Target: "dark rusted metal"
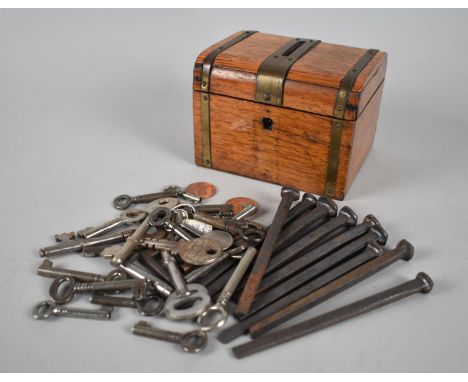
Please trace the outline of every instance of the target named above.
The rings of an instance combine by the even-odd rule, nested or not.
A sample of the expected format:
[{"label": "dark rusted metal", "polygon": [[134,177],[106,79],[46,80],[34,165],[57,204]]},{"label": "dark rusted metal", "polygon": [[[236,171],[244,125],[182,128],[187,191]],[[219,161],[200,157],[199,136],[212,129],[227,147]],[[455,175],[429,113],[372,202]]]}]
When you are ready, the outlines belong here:
[{"label": "dark rusted metal", "polygon": [[[258,292],[261,293],[270,289],[276,285],[292,277],[296,279],[295,274],[301,271],[339,249],[341,249],[336,256],[340,257],[341,253],[345,253],[345,258],[365,248],[367,244],[375,241],[385,246],[388,236],[386,232],[375,217],[371,216],[366,216],[363,223],[344,232],[334,237],[328,241],[303,254],[289,263],[269,274],[264,278]],[[348,224],[352,225],[355,221],[352,217]]]},{"label": "dark rusted metal", "polygon": [[233,348],[233,353],[238,359],[306,335],[352,318],[386,305],[393,303],[417,293],[429,293],[433,287],[433,281],[426,273],[420,272],[414,279],[399,285],[342,307],[283,329],[267,334],[256,339]]},{"label": "dark rusted metal", "polygon": [[[281,268],[312,248],[316,246],[318,242],[327,238],[335,231],[344,226],[351,226],[356,225],[357,217],[353,211],[348,207],[343,207],[339,215],[335,218],[331,219],[319,227],[303,237],[275,255],[268,266],[265,274],[269,274]],[[319,209],[320,206],[317,206],[314,212]]]},{"label": "dark rusted metal", "polygon": [[284,308],[314,291],[319,289],[336,279],[367,262],[377,256],[381,255],[381,249],[370,244],[366,250],[328,272],[315,279],[311,282],[297,289],[291,293],[276,301],[273,304],[230,327],[221,331],[218,338],[221,342],[226,343],[238,337],[247,331],[252,325],[265,319],[279,310]]},{"label": "dark rusted metal", "polygon": [[309,193],[304,193],[300,202],[299,202],[289,210],[286,218],[283,224],[283,229],[302,214],[307,211],[316,207],[317,202],[317,198],[313,195]]},{"label": "dark rusted metal", "polygon": [[[328,254],[340,247],[365,234],[371,226],[375,230],[376,235],[372,236],[368,241],[378,240],[382,244],[385,244],[387,235],[376,218],[371,215],[367,215],[359,226],[351,228],[345,227],[334,231],[328,235],[323,236],[308,250],[313,251],[329,243],[329,252],[323,252],[323,255]],[[210,295],[214,296],[221,291],[225,282],[226,282],[229,276],[228,272],[207,287],[210,292]],[[267,270],[260,286],[258,293],[261,296],[262,291],[267,290],[264,286],[265,280],[268,280],[270,274]],[[342,241],[335,241],[334,239],[342,235],[350,230],[350,234],[342,237]],[[241,290],[245,283],[245,278],[241,283],[238,289]],[[270,263],[274,261],[274,257],[278,254],[274,253]],[[364,244],[362,248],[366,247]]]},{"label": "dark rusted metal", "polygon": [[[272,274],[263,280],[265,283],[263,287],[267,292],[259,293],[251,307],[250,314],[254,314],[275,301],[314,279],[320,275],[330,270],[359,253],[370,243],[383,240],[380,244],[385,244],[386,237],[376,230],[371,230],[370,232],[334,252],[328,252],[331,245],[326,244],[311,252],[312,256],[305,255],[287,266],[279,270],[281,272]],[[333,242],[340,237],[338,237],[331,241]],[[275,286],[272,289],[268,290],[271,286]],[[346,236],[347,232],[340,236]],[[327,254],[322,256],[323,252]],[[287,271],[290,271],[289,276]],[[313,264],[308,266],[307,264]]]},{"label": "dark rusted metal", "polygon": [[337,215],[338,208],[335,202],[327,198],[319,198],[315,208],[310,208],[302,213],[282,229],[275,248],[275,252],[279,252],[293,242],[299,239],[308,233],[317,228],[329,218],[334,217]]},{"label": "dark rusted metal", "polygon": [[168,283],[172,282],[169,275],[165,269],[162,264],[158,263],[158,261],[152,256],[146,253],[141,253],[138,258],[137,260],[143,264],[146,268],[162,279]]},{"label": "dark rusted metal", "polygon": [[412,245],[406,240],[401,240],[397,245],[395,249],[386,251],[384,254],[344,275],[322,288],[306,295],[302,298],[297,300],[293,303],[278,311],[261,321],[255,324],[250,328],[250,332],[253,337],[256,337],[311,308],[345,290],[380,271],[399,260],[409,261],[413,257],[414,249]]},{"label": "dark rusted metal", "polygon": [[[211,269],[209,273],[197,279],[197,283],[202,284],[209,289],[209,285],[214,282],[221,277],[227,277],[226,282],[227,280],[234,269],[236,264],[237,264],[238,260],[231,258],[229,258],[219,263],[213,268]],[[224,288],[225,281],[223,285]]]},{"label": "dark rusted metal", "polygon": [[264,274],[266,270],[280,233],[285,219],[286,219],[289,209],[292,203],[299,198],[299,191],[284,186],[281,191],[281,197],[282,197],[272,222],[265,237],[264,241],[260,249],[253,267],[250,273],[236,309],[236,314],[247,314],[254,299]]}]

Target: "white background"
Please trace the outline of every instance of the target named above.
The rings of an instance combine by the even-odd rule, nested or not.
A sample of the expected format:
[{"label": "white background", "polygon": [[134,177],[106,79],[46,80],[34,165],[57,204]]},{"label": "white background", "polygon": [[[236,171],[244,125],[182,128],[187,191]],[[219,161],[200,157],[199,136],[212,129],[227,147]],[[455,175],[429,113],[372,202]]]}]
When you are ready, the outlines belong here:
[{"label": "white background", "polygon": [[[1,238],[0,297],[3,304],[0,337],[0,370],[6,371],[467,371],[468,347],[465,330],[468,320],[466,271],[468,264],[466,252],[467,133],[466,64],[468,57],[468,13],[464,10],[223,10],[0,10],[0,88]],[[197,54],[211,44],[242,28],[296,37],[308,37],[341,44],[385,50],[390,55],[375,146],[345,201],[361,218],[369,212],[376,215],[390,234],[389,246],[406,237],[416,247],[415,258],[409,263],[401,262],[303,315],[307,318],[412,278],[420,271],[426,271],[436,282],[430,295],[418,295],[353,320],[242,360],[235,360],[229,347],[247,341],[247,336],[226,346],[212,339],[203,355],[184,355],[176,346],[131,335],[131,327],[140,318],[133,310],[117,309],[111,322],[58,318],[44,322],[31,319],[33,304],[47,297],[50,280],[34,275],[40,260],[37,249],[53,243],[53,233],[82,229],[117,215],[110,202],[117,194],[153,192],[168,184],[186,185],[200,179],[217,184],[219,191],[212,202],[223,202],[232,196],[247,195],[261,202],[260,222],[269,223],[279,199],[279,186],[197,167],[193,163],[191,87],[192,66]],[[112,268],[106,261],[70,255],[53,260],[58,265],[105,273]],[[193,326],[160,318],[150,320],[159,327],[187,330]],[[84,296],[73,305],[89,306]]]}]

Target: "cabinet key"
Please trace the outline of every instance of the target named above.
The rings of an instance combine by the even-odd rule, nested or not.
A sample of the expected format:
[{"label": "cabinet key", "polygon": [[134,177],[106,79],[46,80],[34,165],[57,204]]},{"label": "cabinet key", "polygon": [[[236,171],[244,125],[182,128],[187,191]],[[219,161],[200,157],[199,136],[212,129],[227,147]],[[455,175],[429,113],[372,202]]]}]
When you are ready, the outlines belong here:
[{"label": "cabinet key", "polygon": [[72,300],[75,293],[86,293],[105,292],[127,290],[133,290],[135,295],[140,298],[146,297],[146,280],[140,279],[133,279],[86,283],[78,283],[73,277],[67,276],[63,276],[54,280],[49,289],[50,296],[56,304],[64,304]]},{"label": "cabinet key", "polygon": [[134,210],[136,209],[122,212],[119,217],[106,222],[97,226],[84,229],[79,231],[78,234],[81,237],[86,238],[90,238],[100,236],[119,228],[125,225],[129,225],[137,223],[142,221],[146,216],[146,212],[141,210]]},{"label": "cabinet key", "polygon": [[33,312],[33,318],[35,319],[42,320],[50,318],[52,316],[56,316],[76,318],[94,319],[103,320],[110,320],[113,308],[110,306],[104,306],[98,310],[75,308],[71,308],[66,306],[62,306],[58,307],[52,300],[46,300],[39,303],[34,307]]},{"label": "cabinet key", "polygon": [[205,348],[207,343],[207,336],[204,332],[195,330],[185,333],[180,333],[168,331],[153,327],[148,323],[144,321],[139,321],[132,329],[133,334],[146,337],[173,343],[179,344],[183,351],[191,353],[195,353],[199,352]]}]

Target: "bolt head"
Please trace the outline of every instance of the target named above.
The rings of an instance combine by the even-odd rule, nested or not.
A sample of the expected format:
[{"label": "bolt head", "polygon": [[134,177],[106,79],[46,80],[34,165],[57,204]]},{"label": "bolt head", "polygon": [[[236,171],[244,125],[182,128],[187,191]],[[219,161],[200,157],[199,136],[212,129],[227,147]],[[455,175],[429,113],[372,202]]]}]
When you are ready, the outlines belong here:
[{"label": "bolt head", "polygon": [[422,291],[424,293],[430,293],[433,288],[434,283],[430,276],[428,275],[424,272],[419,272],[416,277],[416,278],[421,280],[424,284]]},{"label": "bolt head", "polygon": [[308,201],[310,203],[311,207],[316,205],[317,201],[317,198],[312,194],[308,193],[304,193],[302,197],[303,202],[304,201]]},{"label": "bolt head", "polygon": [[283,198],[288,195],[290,195],[293,197],[293,201],[294,201],[298,200],[300,196],[300,192],[297,190],[292,188],[286,187],[282,187],[281,192],[281,197]]},{"label": "bolt head", "polygon": [[412,244],[407,241],[407,240],[404,239],[399,242],[398,243],[395,249],[395,251],[401,251],[403,252],[403,256],[401,258],[406,261],[407,261],[411,260],[414,254],[414,248]]},{"label": "bolt head", "polygon": [[338,207],[336,203],[331,199],[327,197],[319,197],[317,203],[322,205],[328,209],[330,218],[331,217],[335,217],[337,213],[338,209]]},{"label": "bolt head", "polygon": [[349,207],[347,206],[345,206],[341,208],[340,214],[345,215],[348,219],[347,223],[348,225],[349,226],[355,226],[357,222],[358,218],[356,213]]}]

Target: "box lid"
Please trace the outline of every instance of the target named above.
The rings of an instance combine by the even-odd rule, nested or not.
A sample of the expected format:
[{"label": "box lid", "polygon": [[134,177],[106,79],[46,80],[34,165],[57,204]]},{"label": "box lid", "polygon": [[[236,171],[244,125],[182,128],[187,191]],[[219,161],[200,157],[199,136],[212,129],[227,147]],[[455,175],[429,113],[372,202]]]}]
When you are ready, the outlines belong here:
[{"label": "box lid", "polygon": [[[311,112],[327,116],[333,116],[335,102],[337,97],[337,92],[344,77],[356,64],[369,49],[319,42],[294,62],[287,72],[282,91],[282,99],[281,106],[303,111]],[[217,54],[211,66],[211,71],[209,92],[259,102],[256,97],[257,75],[263,62],[291,41],[293,38],[257,32],[239,41]],[[384,80],[387,57],[386,53],[378,51],[370,60],[356,78],[349,95],[343,119],[355,121]],[[239,32],[223,40],[202,52],[196,59],[194,74],[194,90],[201,90],[201,82],[203,61],[213,50],[218,48],[245,32]]]}]

